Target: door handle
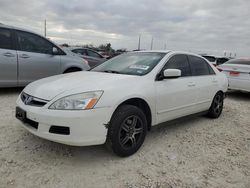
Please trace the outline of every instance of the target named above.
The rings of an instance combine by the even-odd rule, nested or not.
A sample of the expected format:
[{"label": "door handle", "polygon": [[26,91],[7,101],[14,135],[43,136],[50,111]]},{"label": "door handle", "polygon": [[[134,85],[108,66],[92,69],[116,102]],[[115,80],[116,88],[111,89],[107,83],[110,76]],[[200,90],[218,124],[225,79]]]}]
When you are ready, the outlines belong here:
[{"label": "door handle", "polygon": [[7,57],[15,57],[15,55],[9,52],[2,54]]},{"label": "door handle", "polygon": [[214,80],[211,82],[215,83],[218,83],[218,80]]},{"label": "door handle", "polygon": [[197,85],[193,82],[189,82],[188,85],[189,87],[193,87]]},{"label": "door handle", "polygon": [[19,57],[23,58],[27,59],[25,58],[29,58],[31,57],[26,54],[23,54]]}]

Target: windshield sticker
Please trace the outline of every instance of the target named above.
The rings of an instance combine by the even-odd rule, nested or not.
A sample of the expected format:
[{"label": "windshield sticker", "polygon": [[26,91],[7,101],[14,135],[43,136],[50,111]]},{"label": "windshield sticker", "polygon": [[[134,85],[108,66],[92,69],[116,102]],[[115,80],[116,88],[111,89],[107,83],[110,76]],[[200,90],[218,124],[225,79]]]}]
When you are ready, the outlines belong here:
[{"label": "windshield sticker", "polygon": [[143,70],[147,70],[151,67],[144,65],[132,65],[128,67],[131,69],[138,69]]}]

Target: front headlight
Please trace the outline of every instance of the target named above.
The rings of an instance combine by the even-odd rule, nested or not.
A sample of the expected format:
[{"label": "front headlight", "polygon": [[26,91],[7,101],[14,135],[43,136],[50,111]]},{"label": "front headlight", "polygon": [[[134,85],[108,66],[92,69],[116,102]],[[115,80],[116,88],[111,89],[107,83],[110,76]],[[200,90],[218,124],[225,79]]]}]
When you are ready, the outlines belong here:
[{"label": "front headlight", "polygon": [[49,109],[58,110],[83,110],[92,109],[96,104],[102,95],[103,93],[103,91],[92,91],[94,92],[89,92],[78,94],[67,96],[60,99],[54,102],[49,108]]}]

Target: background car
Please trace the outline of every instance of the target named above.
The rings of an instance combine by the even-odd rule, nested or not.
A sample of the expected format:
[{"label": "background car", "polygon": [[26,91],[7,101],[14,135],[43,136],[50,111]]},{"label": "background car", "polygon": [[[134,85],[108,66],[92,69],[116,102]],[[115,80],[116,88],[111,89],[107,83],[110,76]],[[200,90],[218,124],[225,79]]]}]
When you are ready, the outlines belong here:
[{"label": "background car", "polygon": [[210,55],[203,55],[201,56],[207,59],[207,60],[215,66],[217,66],[223,64],[229,60],[229,58],[227,57],[218,57]]},{"label": "background car", "polygon": [[90,67],[92,68],[101,64],[107,60],[106,58],[97,52],[91,49],[87,48],[70,48],[70,49],[73,53],[77,54],[84,59],[88,61]]},{"label": "background car", "polygon": [[250,92],[250,59],[234,59],[232,60],[231,60],[222,65],[218,66],[218,70],[219,69],[224,73],[225,73],[228,78],[229,82],[229,89],[236,90],[245,91]]},{"label": "background car", "polygon": [[13,27],[4,25],[0,25],[0,87],[11,87],[24,86],[33,81],[46,77],[63,73],[73,72],[76,71],[87,70],[90,68],[85,60],[66,52],[49,40],[35,33],[18,28]]}]

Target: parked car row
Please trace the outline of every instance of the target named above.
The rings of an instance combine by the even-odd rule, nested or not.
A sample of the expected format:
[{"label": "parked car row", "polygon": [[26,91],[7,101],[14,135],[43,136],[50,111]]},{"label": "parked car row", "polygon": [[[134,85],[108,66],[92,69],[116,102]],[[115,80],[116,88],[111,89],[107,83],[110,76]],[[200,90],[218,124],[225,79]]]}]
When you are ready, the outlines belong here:
[{"label": "parked car row", "polygon": [[[116,154],[123,157],[132,155],[141,147],[148,131],[155,125],[192,115],[204,114],[212,118],[218,118],[223,110],[224,96],[228,89],[250,91],[250,60],[245,59],[235,60],[220,63],[218,56],[215,61],[190,53],[174,51],[138,51],[123,54],[108,60],[93,50],[85,48],[61,48],[49,40],[35,33],[17,28],[0,25],[0,87],[24,86],[28,84],[17,99],[16,118],[22,122],[22,126],[33,134],[45,139],[64,144],[79,146],[106,144]],[[90,70],[81,72],[63,75],[56,74],[75,72],[81,70]]]}]

